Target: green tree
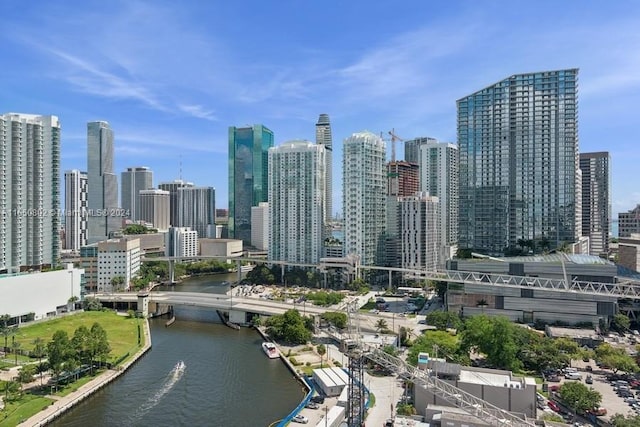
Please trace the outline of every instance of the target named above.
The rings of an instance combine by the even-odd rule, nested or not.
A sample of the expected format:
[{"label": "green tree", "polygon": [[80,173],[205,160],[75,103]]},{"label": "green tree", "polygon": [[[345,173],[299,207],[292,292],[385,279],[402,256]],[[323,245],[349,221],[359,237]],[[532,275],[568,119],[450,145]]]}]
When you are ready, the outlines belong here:
[{"label": "green tree", "polygon": [[91,366],[93,366],[93,361],[97,360],[100,361],[101,365],[106,361],[107,357],[111,350],[106,332],[99,323],[95,322],[92,326],[89,333],[89,342],[88,351],[91,356]]},{"label": "green tree", "polygon": [[321,319],[322,318],[335,327],[339,329],[344,329],[347,325],[347,317],[346,313],[340,312],[326,312],[321,315]]},{"label": "green tree", "polygon": [[36,368],[32,365],[26,365],[22,366],[18,373],[18,375],[15,379],[21,384],[27,384],[33,381]]},{"label": "green tree", "polygon": [[598,346],[595,351],[596,359],[601,363],[611,368],[616,373],[620,371],[631,373],[638,371],[638,366],[635,360],[630,356],[626,352],[623,348],[616,348],[607,343],[603,343]]},{"label": "green tree", "polygon": [[427,314],[425,319],[426,323],[435,327],[439,330],[445,330],[449,328],[459,329],[462,324],[460,317],[456,313],[445,311],[434,311]]},{"label": "green tree", "polygon": [[83,364],[87,364],[91,362],[90,358],[91,356],[90,348],[91,336],[89,329],[86,326],[82,325],[75,330],[74,335],[71,340],[71,344],[74,352],[75,352],[75,358]]},{"label": "green tree", "polygon": [[417,413],[417,409],[416,411],[415,407],[410,404],[404,403],[399,403],[397,407],[397,415],[402,415],[407,416],[416,415]]},{"label": "green tree", "polygon": [[611,418],[611,422],[614,427],[640,427],[640,415],[635,415],[625,416],[618,413]]},{"label": "green tree", "polygon": [[393,345],[385,345],[382,349],[383,352],[392,356],[396,356],[398,353],[398,349]]},{"label": "green tree", "polygon": [[323,354],[326,354],[326,346],[323,344],[319,344],[316,346],[316,350],[317,352],[321,357],[325,355]]},{"label": "green tree", "polygon": [[18,382],[16,381],[10,380],[4,382],[3,390],[5,398],[3,399],[7,402],[14,400],[15,400],[12,395],[14,395],[20,392],[20,386]]},{"label": "green tree", "polygon": [[12,345],[11,348],[15,358],[15,365],[18,365],[18,353],[21,346],[21,344],[19,341],[15,341],[15,336],[14,336],[12,341]]},{"label": "green tree", "polygon": [[564,419],[559,414],[553,413],[546,413],[542,415],[541,419],[545,421],[564,423]]},{"label": "green tree", "polygon": [[249,282],[256,284],[263,285],[268,285],[272,284],[276,282],[275,277],[271,270],[267,266],[263,264],[264,265],[259,265],[247,273],[246,278]]},{"label": "green tree", "polygon": [[600,406],[602,399],[602,395],[597,391],[592,388],[590,388],[580,382],[566,382],[560,387],[559,392],[560,397],[564,403],[578,413],[583,413],[587,411]]},{"label": "green tree", "polygon": [[432,357],[445,358],[452,362],[467,364],[469,363],[468,353],[460,353],[459,338],[445,331],[427,331],[422,335],[417,337],[410,349],[407,358],[408,363],[414,366],[417,366],[418,357],[419,353],[427,353]]},{"label": "green tree", "polygon": [[376,330],[380,332],[383,332],[387,330],[388,329],[388,325],[385,319],[380,319],[376,322],[375,326]]},{"label": "green tree", "polygon": [[489,363],[499,369],[508,369],[514,371],[520,370],[522,366],[522,361],[517,358],[519,349],[516,340],[516,327],[507,317],[488,317],[484,315],[478,315],[466,319],[462,333],[462,338],[461,347],[467,352],[472,349],[484,354]]},{"label": "green tree", "polygon": [[111,279],[110,283],[114,291],[120,291],[124,290],[125,282],[125,278],[121,276],[116,276]]},{"label": "green tree", "polygon": [[615,330],[619,332],[624,332],[628,330],[630,326],[630,320],[627,315],[622,314],[618,314],[614,315],[612,320],[611,323],[611,329]]},{"label": "green tree", "polygon": [[410,338],[409,333],[410,335],[410,329],[403,326],[399,328],[399,337],[400,345],[403,346],[409,346],[410,344]]},{"label": "green tree", "polygon": [[297,310],[293,309],[287,311],[282,315],[275,315],[266,320],[267,332],[268,335],[277,340],[282,340],[288,343],[295,344],[303,344],[311,339],[311,333],[306,324],[305,321]]},{"label": "green tree", "polygon": [[10,327],[8,323],[11,318],[10,314],[5,314],[0,316],[0,333],[4,338],[4,344],[3,351],[6,352],[8,351],[7,341],[8,343],[8,337],[12,336],[15,332],[15,328],[11,326]]},{"label": "green tree", "polygon": [[581,355],[581,347],[574,340],[564,337],[553,339],[554,345],[560,353],[566,354],[568,356],[569,366],[571,366],[571,360],[579,358]]},{"label": "green tree", "polygon": [[70,341],[66,332],[59,329],[58,331],[54,332],[52,339],[47,345],[48,362],[56,381],[60,378],[60,375],[63,371],[64,365],[71,356],[71,348]]},{"label": "green tree", "polygon": [[102,304],[98,299],[91,297],[86,297],[82,302],[84,311],[101,311],[103,308]]}]

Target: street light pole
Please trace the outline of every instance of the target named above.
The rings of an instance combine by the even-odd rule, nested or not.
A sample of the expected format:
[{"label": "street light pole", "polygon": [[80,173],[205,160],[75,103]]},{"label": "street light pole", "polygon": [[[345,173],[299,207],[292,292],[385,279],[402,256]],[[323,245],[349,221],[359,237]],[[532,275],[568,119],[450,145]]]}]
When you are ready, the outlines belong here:
[{"label": "street light pole", "polygon": [[72,269],[67,272],[70,274],[71,279],[70,284],[71,282],[71,289],[69,303],[70,303],[69,308],[70,310],[68,311],[72,311],[71,308],[74,307],[74,303],[73,296],[74,298],[73,291],[73,269]]}]

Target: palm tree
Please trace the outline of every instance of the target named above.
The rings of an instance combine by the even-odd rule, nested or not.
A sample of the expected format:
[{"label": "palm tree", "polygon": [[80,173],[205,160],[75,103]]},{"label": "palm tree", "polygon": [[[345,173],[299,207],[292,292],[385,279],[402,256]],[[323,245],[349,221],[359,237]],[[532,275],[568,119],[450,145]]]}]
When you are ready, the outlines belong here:
[{"label": "palm tree", "polygon": [[388,327],[388,325],[385,319],[379,319],[376,323],[375,328],[376,326],[376,330],[377,330],[380,332],[387,329]]},{"label": "palm tree", "polygon": [[12,351],[14,352],[15,360],[15,365],[18,365],[17,357],[18,355],[18,351],[21,346],[21,343],[17,341],[15,341],[15,336],[13,336],[12,345]]},{"label": "palm tree", "polygon": [[113,290],[117,290],[120,291],[125,283],[125,278],[121,276],[116,276],[111,279],[111,283]]},{"label": "palm tree", "polygon": [[8,322],[11,318],[10,314],[5,314],[0,316],[0,332],[4,337],[4,344],[3,351],[6,352],[7,350],[7,340],[10,335],[13,335],[11,330],[13,329],[8,326]]}]

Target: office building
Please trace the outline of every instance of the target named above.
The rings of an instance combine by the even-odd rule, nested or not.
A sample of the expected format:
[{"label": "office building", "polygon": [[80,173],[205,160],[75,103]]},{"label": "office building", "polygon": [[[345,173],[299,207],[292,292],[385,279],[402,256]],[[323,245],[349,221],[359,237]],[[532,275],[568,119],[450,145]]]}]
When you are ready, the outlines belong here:
[{"label": "office building", "polygon": [[65,248],[74,251],[79,251],[81,247],[87,245],[87,218],[88,214],[87,209],[88,185],[87,173],[74,169],[65,172],[65,211],[63,216],[65,223]]},{"label": "office building", "polygon": [[228,234],[230,238],[243,240],[245,244],[249,245],[251,241],[251,207],[268,201],[268,180],[267,176],[268,164],[268,150],[274,145],[274,133],[263,125],[255,125],[241,128],[235,127],[229,127],[229,211]]},{"label": "office building", "polygon": [[457,101],[459,162],[459,247],[487,254],[520,253],[527,247],[533,252],[563,247],[578,240],[581,205],[578,158],[577,69],[563,70],[514,75],[463,98]]},{"label": "office building", "polygon": [[326,149],[325,145],[314,144],[308,141],[291,141],[269,149],[268,175],[269,197],[269,247],[268,256],[270,260],[310,263],[318,263],[322,255],[325,232],[325,217]]},{"label": "office building", "polygon": [[316,131],[316,144],[325,146],[325,211],[325,225],[328,231],[328,226],[327,222],[330,221],[333,215],[333,208],[332,175],[332,133],[330,121],[328,114],[320,114],[315,127]]},{"label": "office building", "polygon": [[165,253],[166,256],[182,257],[194,257],[198,255],[199,245],[198,233],[194,230],[192,230],[188,227],[171,227],[166,234]]},{"label": "office building", "polygon": [[199,238],[210,238],[215,237],[215,189],[212,187],[184,187],[177,190],[178,215],[177,222],[177,227],[188,227],[197,232]]},{"label": "office building", "polygon": [[345,233],[344,252],[345,256],[352,254],[359,256],[362,265],[381,265],[384,261],[384,245],[386,222],[386,191],[387,187],[386,166],[386,149],[385,142],[378,136],[370,132],[356,133],[344,140],[343,155],[343,192],[344,226]]},{"label": "office building", "polygon": [[420,146],[427,144],[433,144],[438,142],[437,139],[430,137],[420,137],[412,140],[408,140],[404,142],[404,160],[410,163],[419,164],[421,156],[420,151]]},{"label": "office building", "polygon": [[251,208],[251,246],[260,250],[267,251],[269,243],[269,206],[268,202],[262,202]]},{"label": "office building", "polygon": [[139,239],[109,239],[98,243],[97,262],[97,286],[98,292],[111,292],[124,291],[130,288],[131,281],[137,274],[140,268],[140,259],[141,255]]},{"label": "office building", "polygon": [[172,182],[164,183],[159,184],[158,188],[161,190],[168,191],[169,193],[169,198],[170,214],[169,221],[171,226],[178,226],[178,213],[179,209],[178,198],[178,189],[183,188],[190,188],[195,186],[192,182],[187,182],[180,179]]},{"label": "office building", "polygon": [[438,198],[427,193],[418,193],[414,195],[399,198],[400,239],[401,243],[401,268],[433,271],[442,267],[442,250],[439,225],[440,221],[440,204]]},{"label": "office building", "polygon": [[454,257],[457,248],[458,234],[458,152],[458,146],[450,143],[439,143],[435,139],[420,145],[420,191],[438,197],[440,205],[439,232],[444,260]]},{"label": "office building", "polygon": [[12,113],[0,115],[0,209],[4,214],[0,216],[0,272],[12,272],[28,269],[38,269],[44,266],[57,264],[60,251],[60,218],[59,214],[60,182],[60,124],[57,116],[46,116]]},{"label": "office building", "polygon": [[619,231],[618,233],[620,238],[628,238],[632,237],[632,234],[640,234],[640,203],[635,208],[627,212],[618,212],[618,221]]},{"label": "office building", "polygon": [[589,238],[589,254],[607,257],[609,250],[609,236],[611,228],[611,171],[610,166],[611,158],[608,152],[580,153],[580,167],[582,174],[582,226],[581,235]]},{"label": "office building", "polygon": [[138,210],[139,196],[141,190],[153,189],[153,172],[147,167],[131,167],[121,173],[121,206],[128,214],[128,218],[134,221],[141,220]]},{"label": "office building", "polygon": [[169,216],[170,218],[170,193],[167,191],[156,189],[151,189],[147,190],[141,190],[139,193],[139,200],[137,209],[138,213],[138,220],[153,224],[153,228],[154,228],[160,231],[167,230],[170,225]]},{"label": "office building", "polygon": [[80,248],[80,268],[84,270],[84,287],[85,293],[96,293],[98,289],[98,243],[92,243],[94,244],[89,244]]},{"label": "office building", "polygon": [[107,239],[122,226],[123,216],[119,215],[118,202],[117,176],[113,173],[114,159],[114,135],[109,123],[102,121],[88,122],[87,129],[87,156],[88,196],[87,200],[88,212],[88,243],[93,243]]}]

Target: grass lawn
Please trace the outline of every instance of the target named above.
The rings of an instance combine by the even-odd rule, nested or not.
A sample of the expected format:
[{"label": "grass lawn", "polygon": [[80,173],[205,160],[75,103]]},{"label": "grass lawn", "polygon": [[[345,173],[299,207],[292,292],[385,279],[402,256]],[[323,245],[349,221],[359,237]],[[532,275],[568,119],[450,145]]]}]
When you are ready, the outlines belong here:
[{"label": "grass lawn", "polygon": [[100,324],[106,332],[111,349],[108,360],[115,361],[127,353],[133,354],[138,347],[138,324],[140,324],[141,339],[144,340],[143,325],[142,320],[118,315],[111,311],[90,311],[57,318],[52,320],[21,327],[16,331],[15,340],[20,342],[22,350],[33,350],[33,341],[39,337],[47,344],[57,330],[64,330],[72,338],[75,331],[79,326],[83,325],[89,329],[96,322]]},{"label": "grass lawn", "polygon": [[0,413],[0,427],[4,427],[15,426],[26,420],[33,415],[39,412],[50,405],[53,401],[50,399],[29,394],[24,394],[17,402],[7,402],[5,408]]},{"label": "grass lawn", "polygon": [[87,375],[78,379],[77,381],[58,387],[58,390],[53,394],[57,396],[63,397],[72,393],[78,390],[82,386],[94,379],[100,374],[104,372],[104,370],[96,370],[93,375]]}]

